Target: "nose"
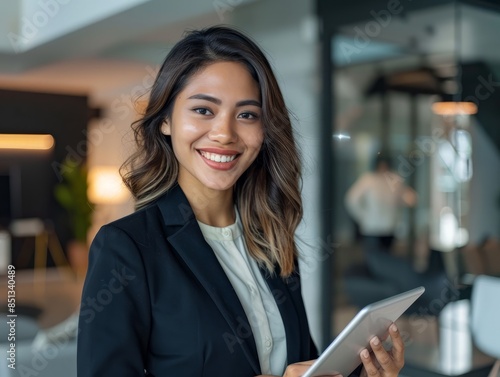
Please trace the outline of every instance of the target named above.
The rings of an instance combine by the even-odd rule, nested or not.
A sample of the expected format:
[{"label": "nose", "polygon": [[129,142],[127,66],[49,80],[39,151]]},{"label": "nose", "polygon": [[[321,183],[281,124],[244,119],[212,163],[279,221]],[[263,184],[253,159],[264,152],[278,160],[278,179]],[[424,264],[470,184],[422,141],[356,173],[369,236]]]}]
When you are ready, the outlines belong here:
[{"label": "nose", "polygon": [[234,121],[230,115],[221,115],[215,119],[212,127],[209,132],[208,136],[211,141],[215,141],[221,144],[229,144],[236,141],[237,137],[235,130],[235,126]]}]

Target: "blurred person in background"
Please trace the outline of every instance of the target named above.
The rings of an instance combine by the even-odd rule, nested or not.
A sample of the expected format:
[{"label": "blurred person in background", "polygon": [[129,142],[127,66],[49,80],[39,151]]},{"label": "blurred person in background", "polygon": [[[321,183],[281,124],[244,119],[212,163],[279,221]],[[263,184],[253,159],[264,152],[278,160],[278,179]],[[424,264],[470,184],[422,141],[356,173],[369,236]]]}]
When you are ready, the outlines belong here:
[{"label": "blurred person in background", "polygon": [[450,283],[441,271],[436,272],[422,273],[415,270],[413,263],[404,257],[396,255],[391,252],[395,237],[395,233],[400,221],[400,212],[402,208],[415,206],[417,201],[417,194],[413,189],[405,185],[403,178],[391,170],[390,158],[386,155],[380,153],[374,158],[373,171],[362,174],[349,189],[345,197],[345,203],[347,210],[359,226],[364,260],[364,264],[351,266],[344,275],[346,291],[350,301],[360,307],[419,286],[424,286],[427,290],[412,308],[415,309],[419,306],[427,306],[437,299],[443,301],[443,306],[452,298],[450,293],[441,299],[442,293],[450,287]]},{"label": "blurred person in background", "polygon": [[390,157],[379,153],[375,158],[373,171],[362,174],[349,189],[345,197],[345,204],[348,211],[359,227],[359,231],[362,237],[363,248],[367,252],[374,249],[389,253],[394,243],[396,229],[398,225],[400,211],[401,207],[412,207],[416,205],[417,199],[416,191],[405,185],[403,179],[391,170]]}]

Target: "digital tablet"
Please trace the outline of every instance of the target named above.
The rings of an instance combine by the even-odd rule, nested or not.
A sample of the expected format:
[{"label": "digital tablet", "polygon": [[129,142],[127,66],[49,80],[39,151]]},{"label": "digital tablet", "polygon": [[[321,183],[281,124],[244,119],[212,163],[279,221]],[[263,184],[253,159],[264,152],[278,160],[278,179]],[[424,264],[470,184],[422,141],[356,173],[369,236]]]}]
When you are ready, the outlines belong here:
[{"label": "digital tablet", "polygon": [[421,296],[424,291],[424,287],[420,287],[371,304],[363,308],[334,340],[313,364],[302,377],[310,377],[321,376],[330,373],[338,373],[346,377],[355,370],[357,366],[361,363],[360,354],[365,347],[370,351],[369,340],[375,336],[383,340],[387,337],[389,326],[397,319]]}]

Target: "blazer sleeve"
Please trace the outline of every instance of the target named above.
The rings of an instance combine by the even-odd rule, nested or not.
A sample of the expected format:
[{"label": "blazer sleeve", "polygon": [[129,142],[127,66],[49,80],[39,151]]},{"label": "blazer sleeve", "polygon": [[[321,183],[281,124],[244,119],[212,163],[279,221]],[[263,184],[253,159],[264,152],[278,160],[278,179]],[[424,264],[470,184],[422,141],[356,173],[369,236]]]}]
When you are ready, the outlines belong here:
[{"label": "blazer sleeve", "polygon": [[150,302],[144,265],[138,247],[124,231],[111,225],[106,225],[98,232],[90,248],[89,267],[84,285],[80,311],[77,356],[77,377],[129,377],[137,377],[145,374],[146,357],[150,330]]}]

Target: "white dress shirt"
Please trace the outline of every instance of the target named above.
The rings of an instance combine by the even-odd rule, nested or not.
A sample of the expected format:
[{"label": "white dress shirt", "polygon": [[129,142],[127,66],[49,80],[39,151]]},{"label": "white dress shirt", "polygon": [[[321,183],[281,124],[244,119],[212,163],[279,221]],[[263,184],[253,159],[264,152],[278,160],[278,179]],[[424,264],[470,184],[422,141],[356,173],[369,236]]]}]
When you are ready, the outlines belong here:
[{"label": "white dress shirt", "polygon": [[235,291],[240,301],[249,321],[256,344],[262,374],[282,375],[287,364],[286,339],[285,331],[281,316],[275,300],[255,260],[248,254],[242,231],[242,226],[238,211],[236,211],[236,223],[226,227],[213,227],[198,221],[200,227],[204,237],[213,250]]}]

